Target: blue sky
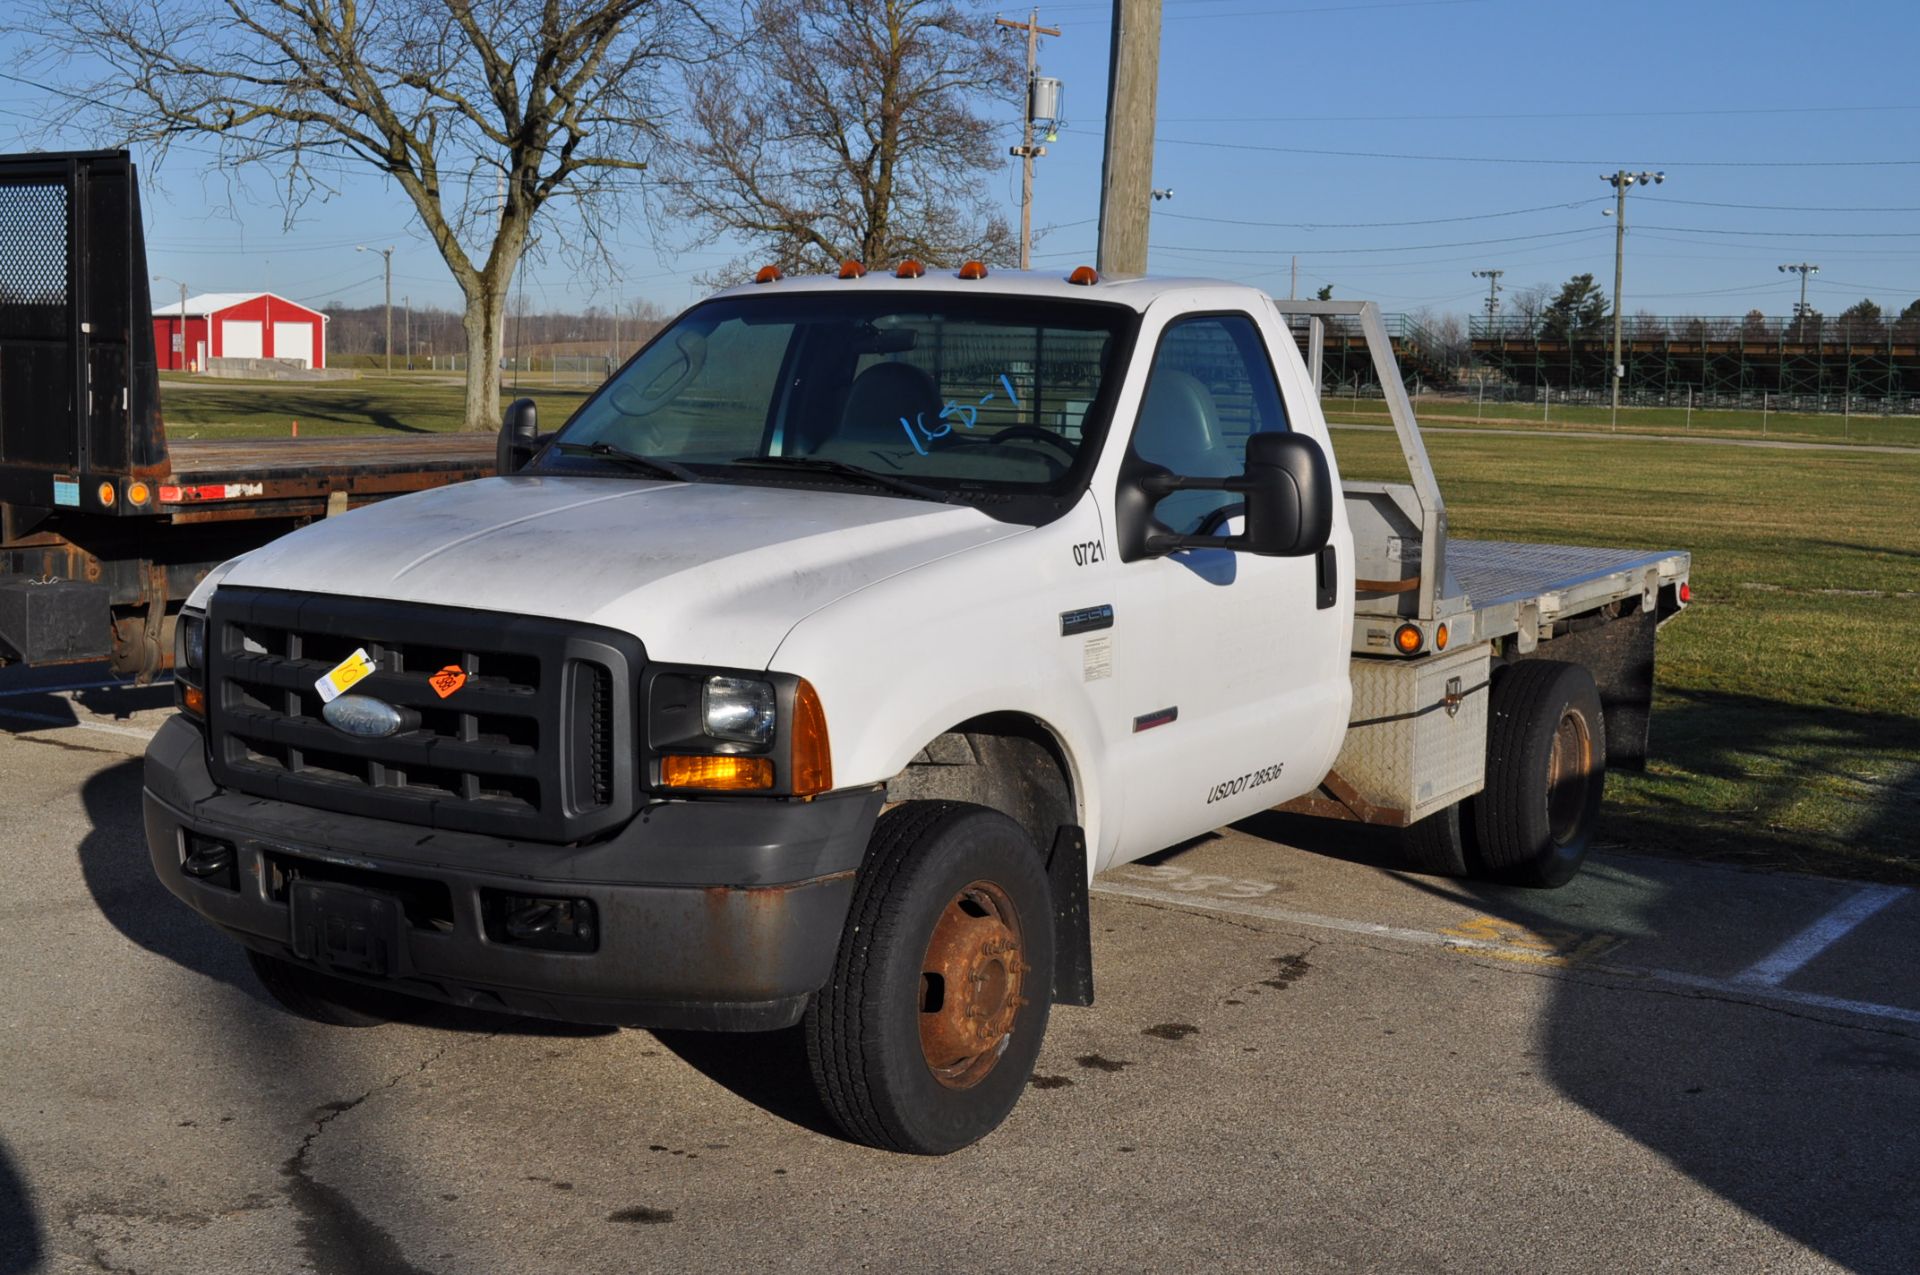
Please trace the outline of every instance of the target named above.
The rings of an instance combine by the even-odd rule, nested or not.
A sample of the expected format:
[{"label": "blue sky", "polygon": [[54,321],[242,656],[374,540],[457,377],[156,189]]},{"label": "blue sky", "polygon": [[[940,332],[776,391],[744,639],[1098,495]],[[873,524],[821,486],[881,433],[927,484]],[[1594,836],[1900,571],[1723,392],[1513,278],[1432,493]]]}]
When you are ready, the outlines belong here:
[{"label": "blue sky", "polygon": [[[1914,88],[1920,5],[1882,0],[1609,0],[1603,3],[1503,0],[1165,0],[1155,184],[1175,194],[1154,208],[1152,270],[1243,279],[1285,295],[1290,255],[1299,254],[1302,294],[1332,282],[1336,295],[1464,314],[1485,302],[1474,268],[1500,268],[1513,289],[1591,270],[1612,291],[1611,191],[1598,176],[1617,167],[1665,169],[1665,185],[1629,196],[1626,309],[1667,314],[1787,313],[1799,283],[1779,263],[1818,262],[1809,299],[1831,314],[1866,295],[1893,311],[1920,297],[1920,94]],[[353,247],[396,244],[394,296],[455,307],[459,294],[400,193],[375,176],[352,180],[341,198],[305,209],[291,231],[265,177],[233,187],[203,152],[180,150],[148,176],[148,241],[153,270],[202,291],[265,288],[317,303],[371,304],[380,298],[379,259]],[[1111,6],[1101,0],[1062,0],[1039,11],[1063,36],[1042,40],[1042,72],[1065,80],[1069,125],[1038,166],[1036,265],[1064,269],[1093,257]],[[733,255],[724,243],[698,256],[662,251],[637,208],[621,227],[616,272],[584,273],[557,255],[524,267],[528,308],[581,308],[643,298],[674,310],[699,295],[692,276]],[[16,150],[65,109],[42,91],[0,78],[0,146]],[[0,33],[0,72],[20,67],[21,37]],[[1014,216],[1019,176],[1011,166],[993,181]],[[98,140],[58,126],[45,144],[80,147]],[[34,74],[59,88],[57,71]]]}]

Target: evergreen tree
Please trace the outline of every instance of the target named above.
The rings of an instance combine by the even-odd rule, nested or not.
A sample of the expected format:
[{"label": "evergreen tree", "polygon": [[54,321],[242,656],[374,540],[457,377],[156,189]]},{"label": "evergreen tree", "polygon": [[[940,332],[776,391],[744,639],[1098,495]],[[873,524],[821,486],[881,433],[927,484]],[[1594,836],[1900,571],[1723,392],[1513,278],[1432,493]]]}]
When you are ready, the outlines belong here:
[{"label": "evergreen tree", "polygon": [[1563,285],[1559,293],[1548,305],[1542,316],[1542,335],[1557,339],[1598,334],[1606,328],[1613,312],[1604,293],[1597,285],[1592,273],[1573,276]]}]

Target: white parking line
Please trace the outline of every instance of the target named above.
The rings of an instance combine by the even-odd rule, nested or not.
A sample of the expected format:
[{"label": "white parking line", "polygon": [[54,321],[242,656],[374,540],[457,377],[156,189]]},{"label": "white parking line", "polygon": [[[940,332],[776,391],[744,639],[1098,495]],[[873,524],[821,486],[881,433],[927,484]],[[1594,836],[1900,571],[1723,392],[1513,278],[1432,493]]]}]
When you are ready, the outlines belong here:
[{"label": "white parking line", "polygon": [[[1454,934],[1397,927],[1297,911],[1242,900],[1207,897],[1196,892],[1178,892],[1110,881],[1097,881],[1090,887],[1091,893],[1203,911],[1217,912],[1431,947],[1462,949],[1478,954],[1508,959],[1515,955],[1513,941],[1468,937],[1479,929],[1470,923]],[[1571,967],[1714,993],[1738,1000],[1782,1003],[1920,1025],[1920,1010],[1791,990],[1767,982],[1707,977],[1674,971],[1622,965],[1581,958],[1579,946],[1569,956],[1540,958],[1537,952],[1521,952],[1527,963]],[[1906,891],[1897,887],[1874,887],[1874,891],[1891,888],[1896,896]],[[1892,899],[1880,901],[1873,912]]]},{"label": "white parking line", "polygon": [[1735,976],[1733,981],[1740,984],[1777,987],[1864,921],[1907,893],[1903,887],[1882,885],[1867,887],[1850,896],[1829,912],[1762,960]]},{"label": "white parking line", "polygon": [[151,741],[156,731],[82,721],[74,721],[48,714],[43,714],[8,708],[0,708],[0,718],[12,718],[44,723],[59,727],[82,729]]}]

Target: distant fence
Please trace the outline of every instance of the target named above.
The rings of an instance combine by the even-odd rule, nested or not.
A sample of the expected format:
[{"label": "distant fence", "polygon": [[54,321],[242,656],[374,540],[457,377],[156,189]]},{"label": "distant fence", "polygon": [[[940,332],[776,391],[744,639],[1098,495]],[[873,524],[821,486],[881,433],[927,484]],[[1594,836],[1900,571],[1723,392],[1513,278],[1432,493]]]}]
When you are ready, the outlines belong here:
[{"label": "distant fence", "polygon": [[[1920,318],[1893,320],[1835,316],[1781,317],[1755,316],[1669,316],[1637,315],[1622,317],[1623,340],[1746,342],[1771,345],[1824,343],[1858,345],[1920,344]],[[1612,317],[1595,324],[1567,324],[1549,316],[1500,315],[1490,320],[1484,316],[1469,319],[1469,339],[1492,341],[1577,340],[1612,340]]]}]

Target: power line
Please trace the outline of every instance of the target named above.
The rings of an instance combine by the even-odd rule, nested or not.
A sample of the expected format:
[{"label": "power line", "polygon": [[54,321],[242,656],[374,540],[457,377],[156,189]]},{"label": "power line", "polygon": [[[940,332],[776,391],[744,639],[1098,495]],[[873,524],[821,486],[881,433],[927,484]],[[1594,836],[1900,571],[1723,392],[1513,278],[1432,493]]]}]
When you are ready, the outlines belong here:
[{"label": "power line", "polygon": [[1827,206],[1789,206],[1688,200],[1662,196],[1657,199],[1657,203],[1734,209],[1752,211],[1781,211],[1855,214],[1900,213],[1920,212],[1920,206],[1841,207]]},{"label": "power line", "polygon": [[1221,218],[1163,212],[1156,214],[1164,218],[1254,227],[1312,230],[1331,229],[1369,229],[1443,224],[1493,219],[1549,211],[1577,209],[1602,200],[1594,199],[1582,201],[1578,200],[1509,211],[1417,220],[1356,223],[1295,222],[1268,222]]},{"label": "power line", "polygon": [[1643,229],[1691,234],[1714,235],[1728,235],[1746,237],[1803,238],[1896,238],[1901,239],[1920,238],[1920,232],[1847,232],[1777,231],[1761,231],[1728,229],[1712,227],[1694,228],[1647,225]]},{"label": "power line", "polygon": [[1902,112],[1920,110],[1920,105],[1893,105],[1889,106],[1813,106],[1711,109],[1666,111],[1518,112],[1443,114],[1308,115],[1265,116],[1166,117],[1163,123],[1274,123],[1289,124],[1335,122],[1403,122],[1422,121],[1455,122],[1497,120],[1502,122],[1547,120],[1693,117]]}]

